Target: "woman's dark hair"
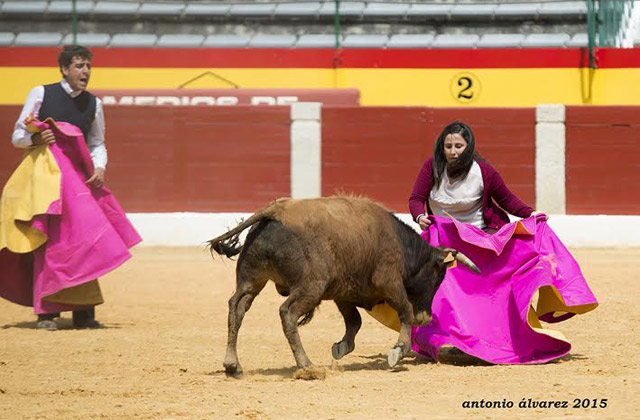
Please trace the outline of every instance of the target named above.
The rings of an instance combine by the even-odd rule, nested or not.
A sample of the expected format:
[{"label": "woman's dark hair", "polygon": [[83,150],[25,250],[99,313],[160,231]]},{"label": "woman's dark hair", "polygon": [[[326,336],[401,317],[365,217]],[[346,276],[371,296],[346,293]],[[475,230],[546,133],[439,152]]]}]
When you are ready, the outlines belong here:
[{"label": "woman's dark hair", "polygon": [[[450,178],[465,178],[470,170],[475,159],[482,159],[475,149],[475,141],[473,131],[466,123],[455,121],[445,127],[435,142],[433,153],[433,172],[434,186],[438,187],[442,180],[444,170],[446,169],[447,173]],[[467,146],[458,159],[453,164],[448,164],[446,158],[444,151],[444,142],[446,137],[451,134],[459,134],[466,140]]]},{"label": "woman's dark hair", "polygon": [[74,57],[79,57],[86,60],[91,61],[93,56],[91,52],[85,47],[78,45],[65,45],[62,50],[59,54],[58,58],[59,68],[66,68],[70,66],[72,62]]}]

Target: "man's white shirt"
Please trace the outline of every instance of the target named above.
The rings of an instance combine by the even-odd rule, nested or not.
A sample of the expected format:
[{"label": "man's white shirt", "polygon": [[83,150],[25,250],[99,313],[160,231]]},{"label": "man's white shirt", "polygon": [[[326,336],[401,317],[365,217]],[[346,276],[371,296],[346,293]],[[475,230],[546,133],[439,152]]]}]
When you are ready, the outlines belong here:
[{"label": "man's white shirt", "polygon": [[[12,137],[12,143],[15,147],[22,148],[27,148],[32,146],[31,135],[24,124],[24,120],[31,114],[34,118],[38,118],[40,109],[44,98],[44,86],[40,85],[32,89],[29,93],[20,115],[15,125]],[[107,160],[107,152],[105,144],[105,122],[103,108],[101,100],[96,97],[96,108],[95,117],[91,125],[87,136],[86,141],[93,163],[96,168],[106,168]],[[66,93],[74,98],[83,92],[81,91],[73,91],[67,81],[63,79],[60,83]]]}]

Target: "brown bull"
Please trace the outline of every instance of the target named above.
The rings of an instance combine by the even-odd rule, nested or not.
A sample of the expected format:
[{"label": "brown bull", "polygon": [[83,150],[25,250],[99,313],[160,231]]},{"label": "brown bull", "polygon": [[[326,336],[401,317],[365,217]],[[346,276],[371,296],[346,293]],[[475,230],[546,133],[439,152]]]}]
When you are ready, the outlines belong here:
[{"label": "brown bull", "polygon": [[[238,332],[246,312],[269,280],[274,282],[279,293],[287,298],[280,308],[283,329],[299,368],[306,368],[312,365],[303,348],[297,327],[310,321],[314,311],[322,300],[334,300],[345,321],[346,332],[342,340],[332,346],[332,356],[338,360],[355,349],[354,339],[361,325],[361,319],[357,307],[369,309],[386,301],[398,314],[402,326],[398,340],[388,355],[389,366],[394,366],[410,349],[410,326],[430,322],[431,304],[434,294],[444,278],[447,264],[444,259],[449,255],[474,270],[478,270],[469,259],[453,250],[431,247],[413,230],[380,205],[364,198],[340,197],[302,200],[280,199],[263,208],[232,230],[208,242],[211,250],[229,257],[238,254],[236,291],[229,301],[228,330],[228,343],[224,366],[228,375],[241,372],[236,349]],[[239,245],[238,238],[241,232],[251,226],[243,246]]]}]

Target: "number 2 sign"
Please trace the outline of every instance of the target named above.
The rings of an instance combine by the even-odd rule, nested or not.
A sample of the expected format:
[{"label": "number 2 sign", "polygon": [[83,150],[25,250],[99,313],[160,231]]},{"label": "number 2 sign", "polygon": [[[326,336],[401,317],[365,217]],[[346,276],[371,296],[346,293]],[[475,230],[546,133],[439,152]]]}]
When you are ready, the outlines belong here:
[{"label": "number 2 sign", "polygon": [[477,76],[469,72],[463,72],[455,75],[451,80],[450,87],[452,95],[456,101],[463,103],[470,103],[475,101],[479,97],[481,89],[480,82]]}]

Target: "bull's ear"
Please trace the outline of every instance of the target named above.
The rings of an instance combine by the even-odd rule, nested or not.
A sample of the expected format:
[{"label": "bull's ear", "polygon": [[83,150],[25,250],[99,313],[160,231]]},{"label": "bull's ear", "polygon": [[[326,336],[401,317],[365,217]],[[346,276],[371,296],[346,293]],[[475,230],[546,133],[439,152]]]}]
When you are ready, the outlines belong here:
[{"label": "bull's ear", "polygon": [[452,252],[448,252],[444,257],[443,259],[443,263],[445,264],[448,269],[455,268],[457,265],[457,261],[453,255]]}]

